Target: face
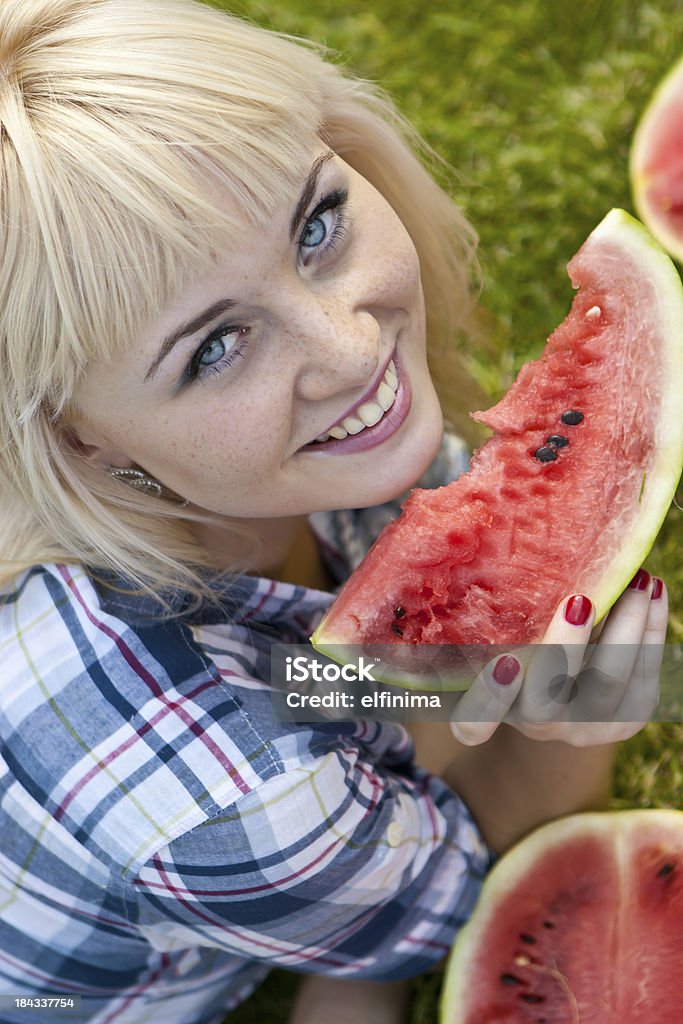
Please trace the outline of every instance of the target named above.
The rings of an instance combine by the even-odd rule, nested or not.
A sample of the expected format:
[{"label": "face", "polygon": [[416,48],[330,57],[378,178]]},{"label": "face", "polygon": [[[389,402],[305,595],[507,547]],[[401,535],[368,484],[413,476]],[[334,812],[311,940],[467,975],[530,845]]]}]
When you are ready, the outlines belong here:
[{"label": "face", "polygon": [[139,466],[193,504],[232,519],[262,520],[303,515],[317,510],[362,507],[386,501],[413,484],[435,455],[441,437],[442,417],[426,364],[424,307],[417,254],[399,218],[377,191],[340,159],[323,147],[315,151],[289,206],[279,210],[267,224],[245,227],[242,241],[213,270],[182,293],[122,356],[91,368],[75,399],[78,436],[103,466]]}]

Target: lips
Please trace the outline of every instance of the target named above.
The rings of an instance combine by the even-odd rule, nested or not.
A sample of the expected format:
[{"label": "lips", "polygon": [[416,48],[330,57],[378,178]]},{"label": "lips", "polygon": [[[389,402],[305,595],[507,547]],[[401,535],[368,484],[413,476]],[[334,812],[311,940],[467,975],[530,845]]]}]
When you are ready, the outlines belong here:
[{"label": "lips", "polygon": [[352,412],[341,419],[324,434],[315,439],[319,443],[324,443],[331,438],[340,439],[346,438],[349,434],[354,435],[378,423],[394,403],[398,386],[398,378],[395,363],[390,361],[377,389],[369,395],[368,399],[357,403]]},{"label": "lips", "polygon": [[[359,409],[376,395],[387,373],[388,369],[395,357],[395,353],[392,353],[386,362],[381,372],[375,381],[366,391],[356,403],[325,432],[329,434],[333,428],[338,426],[346,419],[352,418]],[[372,426],[372,423],[366,423],[365,426]]]},{"label": "lips", "polygon": [[328,429],[327,434],[337,430],[345,430],[340,424],[353,425],[353,420],[357,419],[359,410],[364,414],[363,406],[374,403],[375,397],[383,383],[392,361],[395,368],[395,395],[387,409],[377,409],[382,414],[376,423],[369,425],[358,419],[358,429],[348,430],[348,436],[331,436],[329,440],[317,440],[304,446],[301,451],[306,452],[335,455],[365,451],[381,444],[396,432],[407,416],[411,403],[411,394],[409,384],[403,373],[400,362],[394,352],[385,365],[383,373],[354,405]]}]

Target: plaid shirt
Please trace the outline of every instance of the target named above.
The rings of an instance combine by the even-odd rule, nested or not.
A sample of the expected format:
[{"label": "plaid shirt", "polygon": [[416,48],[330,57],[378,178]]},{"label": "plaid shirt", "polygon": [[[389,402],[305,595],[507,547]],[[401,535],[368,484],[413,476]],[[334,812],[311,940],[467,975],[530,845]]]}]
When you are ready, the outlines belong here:
[{"label": "plaid shirt", "polygon": [[[412,765],[410,740],[401,725],[352,722],[300,725],[276,721],[271,711],[269,649],[273,642],[300,642],[308,637],[332,599],[330,594],[256,577],[241,577],[225,590],[220,609],[165,621],[150,620],[144,601],[97,587],[82,568],[41,564],[23,573],[0,596],[0,993],[23,995],[46,993],[81,996],[81,1009],[65,1015],[65,1020],[120,1024],[204,1024],[219,1021],[260,982],[271,967],[385,980],[417,974],[443,956],[473,906],[491,857],[462,802],[444,783]],[[313,516],[326,553],[348,572],[395,507]],[[1,1024],[44,1024],[45,1010],[0,1010]],[[447,461],[452,476],[463,466],[462,448],[453,446]]]}]

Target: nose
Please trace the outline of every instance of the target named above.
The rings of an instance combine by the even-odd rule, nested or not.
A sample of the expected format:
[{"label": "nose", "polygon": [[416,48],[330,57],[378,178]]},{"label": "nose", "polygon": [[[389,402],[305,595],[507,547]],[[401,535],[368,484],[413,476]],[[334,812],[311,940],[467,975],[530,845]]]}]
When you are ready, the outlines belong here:
[{"label": "nose", "polygon": [[325,297],[309,293],[307,299],[300,307],[295,321],[289,324],[292,350],[298,362],[295,390],[298,397],[312,401],[320,400],[334,393],[365,385],[376,371],[381,357],[381,325],[368,309],[360,308],[343,296]]}]

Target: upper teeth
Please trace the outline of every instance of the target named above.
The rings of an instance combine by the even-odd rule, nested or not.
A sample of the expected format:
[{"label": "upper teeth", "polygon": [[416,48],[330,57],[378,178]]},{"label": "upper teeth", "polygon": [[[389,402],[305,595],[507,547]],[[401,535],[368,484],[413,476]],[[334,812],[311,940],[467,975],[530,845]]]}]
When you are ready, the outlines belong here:
[{"label": "upper teeth", "polygon": [[341,440],[345,438],[350,434],[357,434],[366,428],[377,424],[394,403],[398,386],[398,379],[395,364],[391,361],[378,388],[373,396],[355,409],[353,414],[345,418],[338,424],[330,428],[328,432],[315,439],[319,442],[327,441],[330,437]]}]

